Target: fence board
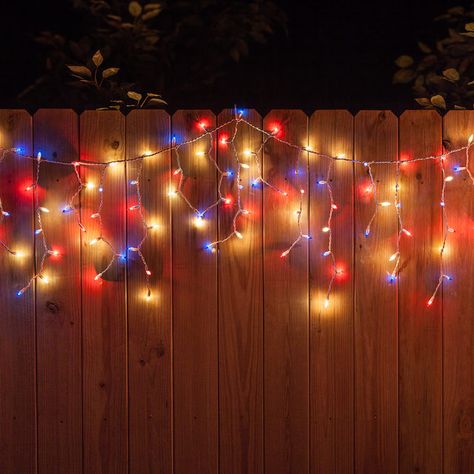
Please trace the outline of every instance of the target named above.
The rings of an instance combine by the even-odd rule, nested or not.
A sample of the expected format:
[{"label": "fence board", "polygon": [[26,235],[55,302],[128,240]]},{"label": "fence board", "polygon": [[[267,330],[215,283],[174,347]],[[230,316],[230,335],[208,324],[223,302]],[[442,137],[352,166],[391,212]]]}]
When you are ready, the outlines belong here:
[{"label": "fence board", "polygon": [[[148,226],[158,224],[158,228],[145,231],[139,210],[127,214],[127,246],[137,246],[144,236],[144,231],[149,233],[142,250],[152,273],[151,280],[152,291],[151,298],[147,298],[145,269],[137,254],[130,252],[128,262],[128,282],[129,362],[129,419],[130,473],[169,473],[172,469],[172,437],[171,424],[172,420],[171,389],[171,220],[169,199],[167,195],[170,185],[170,152],[127,164],[128,200],[127,207],[138,203],[137,186],[130,182],[136,180],[141,168],[140,188],[143,212]],[[126,142],[128,158],[141,155],[148,150],[155,151],[167,146],[170,141],[170,117],[166,112],[155,110],[131,111],[126,120],[127,137]]]},{"label": "fence board", "polygon": [[[25,283],[33,272],[33,262],[34,246],[32,212],[32,195],[23,191],[26,182],[32,182],[32,162],[9,153],[0,164],[0,196],[5,211],[10,212],[10,217],[4,219],[0,226],[0,240],[4,241],[13,251],[22,252],[24,256],[13,256],[4,249],[0,247],[0,267],[2,271],[0,282],[0,299],[2,307],[0,322],[0,385],[1,389],[0,404],[0,472],[7,474],[21,472],[36,473],[36,380],[34,292],[31,291],[19,298],[15,294]],[[9,148],[21,148],[21,152],[28,155],[32,153],[32,119],[25,111],[0,110],[0,147]]]},{"label": "fence board", "polygon": [[[455,175],[455,180],[447,184],[446,205],[449,225],[456,231],[449,235],[447,251],[445,255],[446,271],[454,277],[453,281],[445,283],[443,291],[444,359],[444,470],[446,474],[474,471],[474,351],[473,347],[474,327],[473,311],[474,291],[474,282],[472,271],[474,260],[473,240],[474,236],[474,200],[472,196],[472,183],[466,172],[453,173],[452,166],[457,163],[465,166],[466,158],[462,152],[450,156],[446,166],[448,175]],[[444,139],[448,150],[466,145],[467,138],[474,132],[474,111],[451,111],[444,117]],[[472,161],[473,148],[470,152]],[[470,171],[474,172],[471,164]]]},{"label": "fence board", "polygon": [[[427,161],[401,165],[400,191],[403,226],[412,233],[412,238],[402,234],[401,247],[402,260],[399,284],[399,392],[400,452],[399,456],[400,472],[424,472],[435,473],[442,472],[442,316],[440,303],[427,308],[427,301],[438,277],[439,259],[434,251],[442,239],[440,201],[441,171],[438,163]],[[434,111],[407,111],[400,117],[400,160],[441,153],[441,117]]]},{"label": "fence board", "polygon": [[[95,281],[95,275],[104,270],[113,253],[103,241],[91,246],[90,241],[99,236],[97,221],[89,216],[96,211],[101,194],[104,200],[102,212],[105,238],[111,243],[117,253],[126,253],[125,224],[126,188],[124,163],[107,169],[102,193],[98,189],[100,179],[97,171],[85,166],[81,167],[85,180],[95,183],[96,187],[84,193],[83,204],[84,223],[87,229],[87,240],[83,248],[83,278],[82,282],[83,296],[84,406],[84,471],[98,473],[122,473],[128,471],[127,355],[127,336],[125,263],[121,261],[115,262],[103,276],[102,280]],[[81,160],[100,162],[125,159],[125,120],[122,114],[114,111],[86,111],[80,118]]]},{"label": "fence board", "polygon": [[[364,232],[373,212],[374,207],[373,192],[370,199],[363,199],[360,193],[368,184],[368,168],[358,164],[355,171],[355,274],[355,468],[357,472],[378,472],[393,473],[398,471],[398,425],[397,392],[398,388],[397,351],[397,284],[388,284],[386,271],[392,268],[388,259],[395,249],[397,225],[395,206],[380,208],[369,237],[365,237]],[[396,117],[389,111],[362,111],[355,116],[355,156],[358,161],[382,160],[397,161],[398,125]],[[395,171],[387,165],[377,165],[373,170],[379,201],[394,201],[393,177]]]},{"label": "fence board", "polygon": [[[247,472],[263,473],[263,290],[262,247],[262,191],[251,186],[252,180],[262,172],[253,159],[242,155],[245,150],[257,151],[262,143],[261,133],[244,125],[232,145],[222,146],[219,150],[219,164],[222,169],[232,168],[237,177],[236,161],[232,151],[234,146],[240,158],[249,165],[249,169],[242,169],[240,183],[235,179],[229,180],[225,192],[236,196],[236,186],[242,184],[242,204],[251,214],[239,218],[238,229],[244,239],[233,238],[222,245],[219,255],[219,355],[220,471],[227,474]],[[221,210],[219,214],[219,238],[223,238],[231,231],[233,211]],[[262,127],[261,115],[252,110],[247,110],[244,117],[255,125]],[[225,110],[219,114],[218,123],[223,124],[234,117],[234,110]],[[232,127],[225,131],[232,136]],[[260,164],[263,156],[259,153]]]},{"label": "fence board", "polygon": [[[353,320],[353,164],[341,161],[334,164],[329,181],[337,208],[334,213],[332,223],[333,252],[338,269],[345,271],[335,281],[328,308],[324,307],[326,293],[333,271],[332,256],[321,256],[328,248],[328,234],[321,231],[327,225],[331,202],[327,186],[316,183],[320,180],[326,180],[330,162],[325,158],[310,154],[310,181],[311,185],[310,214],[310,232],[314,239],[310,248],[310,302],[311,310],[310,355],[311,441],[311,472],[324,474],[349,472],[353,470],[354,441],[352,428],[354,419],[353,406],[354,399]],[[317,111],[312,116],[310,122],[309,145],[319,152],[353,159],[353,118],[347,111]]]},{"label": "fence board", "polygon": [[[175,197],[172,204],[173,234],[173,317],[174,411],[175,473],[216,473],[218,460],[218,423],[217,314],[217,270],[216,255],[204,250],[206,243],[215,240],[217,234],[216,209],[210,211],[205,220],[207,224],[200,230],[193,225],[194,214],[181,197]],[[202,210],[216,198],[216,172],[208,158],[215,158],[215,148],[208,154],[210,139],[206,138],[180,148],[179,152],[186,177],[183,189],[184,194],[197,209]],[[198,121],[205,120],[208,127],[215,127],[215,117],[209,110],[179,111],[172,116],[172,132],[178,143],[201,135],[203,131],[198,125]],[[180,175],[174,175],[172,189],[176,189]],[[173,156],[173,169],[177,169],[176,156]]]},{"label": "fence board", "polygon": [[[264,379],[265,471],[273,474],[295,472],[303,474],[309,472],[309,375],[308,352],[309,328],[308,281],[308,241],[304,238],[285,259],[279,257],[300,234],[297,216],[294,212],[299,210],[301,196],[300,189],[304,190],[301,219],[302,232],[308,235],[308,153],[301,153],[277,141],[271,140],[265,146],[263,159],[264,179],[289,194],[285,197],[268,187],[263,187],[264,264]],[[300,110],[274,110],[264,118],[264,130],[271,130],[274,126],[281,127],[281,139],[307,146],[307,116]]]},{"label": "fence board", "polygon": [[[81,389],[82,383],[81,342],[80,245],[81,233],[72,214],[63,215],[62,210],[79,185],[71,167],[43,164],[41,168],[40,181],[38,189],[39,205],[47,208],[51,211],[43,216],[43,232],[50,248],[61,253],[59,258],[49,257],[46,262],[45,274],[50,280],[50,284],[44,284],[44,280],[37,280],[36,290],[37,334],[38,442],[38,472],[64,472],[77,473],[82,472],[82,402]],[[73,110],[40,110],[34,116],[34,150],[55,161],[70,162],[78,159],[78,118]],[[36,238],[37,266],[43,254],[42,235]]]}]

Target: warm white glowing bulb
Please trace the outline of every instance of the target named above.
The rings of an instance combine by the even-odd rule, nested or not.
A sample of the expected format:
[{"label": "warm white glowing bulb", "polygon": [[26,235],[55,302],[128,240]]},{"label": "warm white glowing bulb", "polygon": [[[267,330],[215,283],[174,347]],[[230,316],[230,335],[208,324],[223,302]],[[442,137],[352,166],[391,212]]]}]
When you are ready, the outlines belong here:
[{"label": "warm white glowing bulb", "polygon": [[171,198],[175,198],[177,195],[178,194],[176,190],[171,190],[168,192],[168,196]]},{"label": "warm white glowing bulb", "polygon": [[249,165],[244,163],[240,163],[240,166],[245,169],[249,169],[250,167]]},{"label": "warm white glowing bulb", "polygon": [[153,155],[154,154],[153,151],[149,150],[145,150],[143,153],[144,158],[145,157],[149,157]]},{"label": "warm white glowing bulb", "polygon": [[201,228],[205,225],[205,221],[204,218],[200,215],[199,215],[194,218],[194,226],[197,228]]},{"label": "warm white glowing bulb", "polygon": [[203,151],[197,151],[196,154],[196,156],[201,157],[205,156],[205,152]]},{"label": "warm white glowing bulb", "polygon": [[454,177],[453,179],[453,176],[448,176],[445,178],[445,182],[449,182],[453,181]]},{"label": "warm white glowing bulb", "polygon": [[48,208],[44,207],[39,207],[39,210],[44,213],[48,213],[50,212]]},{"label": "warm white glowing bulb", "polygon": [[91,190],[95,188],[95,184],[92,182],[87,182],[86,187],[87,189]]},{"label": "warm white glowing bulb", "polygon": [[330,228],[327,226],[326,226],[322,228],[322,232],[326,233],[330,231]]},{"label": "warm white glowing bulb", "polygon": [[154,224],[150,224],[148,227],[148,229],[153,230],[155,230],[159,228],[159,224],[153,223]]},{"label": "warm white glowing bulb", "polygon": [[252,151],[249,149],[245,149],[243,152],[244,156],[247,156],[248,157],[252,155]]},{"label": "warm white glowing bulb", "polygon": [[391,206],[391,203],[387,201],[384,201],[380,203],[381,208],[382,207],[386,207]]},{"label": "warm white glowing bulb", "polygon": [[234,232],[237,238],[242,239],[243,239],[243,236],[240,232],[236,231]]},{"label": "warm white glowing bulb", "polygon": [[395,260],[398,256],[398,252],[397,252],[393,254],[392,254],[389,259],[390,262]]},{"label": "warm white glowing bulb", "polygon": [[326,298],[324,304],[324,308],[328,308],[329,304],[329,298]]}]

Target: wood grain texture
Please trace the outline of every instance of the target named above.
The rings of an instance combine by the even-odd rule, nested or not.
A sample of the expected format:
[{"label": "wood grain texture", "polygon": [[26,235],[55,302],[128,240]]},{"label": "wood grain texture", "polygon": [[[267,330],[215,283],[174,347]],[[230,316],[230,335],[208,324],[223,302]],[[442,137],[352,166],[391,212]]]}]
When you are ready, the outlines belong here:
[{"label": "wood grain texture", "polygon": [[[170,152],[165,153],[136,162],[130,162],[127,166],[127,184],[128,207],[138,203],[137,186],[129,183],[136,179],[142,166],[140,182],[143,213],[148,225],[159,224],[157,229],[149,230],[142,252],[152,272],[151,280],[152,290],[151,298],[147,299],[145,269],[137,254],[129,253],[128,266],[127,295],[129,330],[129,420],[130,472],[143,474],[168,473],[172,471],[171,335],[171,224],[170,201],[167,195],[170,185]],[[159,150],[170,144],[170,117],[166,112],[155,110],[134,110],[127,116],[126,127],[127,134],[126,145],[128,158],[142,155],[148,150]],[[127,246],[137,246],[142,239],[145,231],[139,211],[127,214]]]},{"label": "wood grain texture", "polygon": [[[262,141],[261,133],[244,125],[233,143],[239,156],[250,167],[242,170],[240,184],[234,179],[229,180],[224,192],[236,196],[236,187],[242,184],[242,205],[251,213],[238,219],[238,229],[244,239],[232,238],[221,246],[219,257],[219,357],[220,471],[227,474],[252,472],[258,474],[264,471],[263,414],[263,273],[262,230],[262,191],[251,186],[252,180],[261,173],[261,151],[259,155],[260,167],[256,163],[254,157],[245,157],[244,150],[258,151]],[[219,148],[219,164],[223,170],[229,168],[236,172],[236,162],[231,145]],[[226,209],[219,212],[219,237],[224,238],[232,229],[233,210]],[[245,110],[245,118],[257,126],[262,127],[261,115],[252,110]],[[223,124],[234,117],[234,110],[225,110],[218,115],[218,123]],[[222,131],[232,136],[232,127]]]},{"label": "wood grain texture", "polygon": [[[26,182],[32,182],[32,162],[8,152],[0,164],[0,196],[4,210],[12,214],[0,224],[0,239],[14,251],[22,252],[24,256],[13,256],[4,249],[0,247],[0,266],[2,273],[0,280],[0,299],[1,303],[0,332],[0,473],[13,474],[19,472],[36,473],[36,389],[35,324],[34,290],[18,298],[15,293],[25,285],[33,272],[34,239],[33,234],[32,195],[22,191]],[[0,148],[21,148],[21,152],[28,155],[32,153],[32,119],[26,111],[0,110]]]},{"label": "wood grain texture", "polygon": [[[324,309],[324,301],[333,270],[332,258],[321,255],[328,249],[328,234],[321,231],[327,225],[330,208],[330,200],[327,186],[318,184],[318,180],[326,180],[329,164],[329,159],[315,155],[310,155],[310,232],[313,237],[310,249],[310,388],[311,410],[311,472],[324,474],[353,472],[354,443],[353,430],[354,417],[353,408],[354,399],[353,320],[353,165],[343,161],[334,163],[330,181],[337,209],[333,215],[332,224],[333,252],[337,267],[344,272],[336,279],[328,307]],[[353,158],[353,118],[347,111],[317,111],[310,117],[309,144],[314,150],[322,153]]]},{"label": "wood grain texture", "polygon": [[[295,240],[300,234],[297,212],[300,206],[301,195],[300,190],[304,189],[301,220],[303,234],[308,234],[308,153],[302,153],[274,140],[269,140],[264,149],[263,164],[265,180],[289,194],[284,196],[268,187],[263,187],[264,267],[264,378],[265,473],[309,473],[309,369],[308,348],[309,332],[308,276],[308,240],[302,239],[286,258],[279,257]],[[281,129],[281,135],[283,139],[303,146],[307,146],[307,116],[300,110],[274,110],[264,118],[264,129],[271,130],[276,123]]]},{"label": "wood grain texture", "polygon": [[[84,377],[83,402],[84,418],[84,472],[105,473],[123,473],[128,471],[127,349],[126,270],[124,261],[116,261],[104,275],[101,281],[94,281],[94,276],[105,269],[114,253],[103,241],[91,246],[89,241],[99,236],[97,220],[89,217],[96,210],[99,202],[99,170],[83,166],[81,170],[85,180],[96,185],[94,189],[85,191],[83,197],[83,217],[87,232],[83,248],[82,266],[83,270],[82,288],[83,292],[83,345]],[[125,117],[116,111],[87,111],[80,116],[81,160],[102,162],[125,159]],[[117,253],[126,253],[126,195],[125,164],[119,164],[107,170],[103,188],[103,235],[111,244]]]},{"label": "wood grain texture", "polygon": [[[368,184],[368,168],[358,164],[355,169],[355,291],[355,318],[354,322],[355,354],[355,472],[383,472],[388,474],[398,472],[398,403],[397,399],[398,385],[398,351],[397,284],[387,282],[387,271],[391,271],[391,262],[387,261],[396,249],[397,221],[394,205],[379,209],[369,237],[365,237],[364,232],[374,210],[373,192],[364,198],[360,194]],[[355,159],[362,162],[376,160],[396,161],[398,152],[398,120],[390,111],[362,111],[355,116]],[[394,202],[394,167],[387,165],[376,165],[373,170],[379,202],[386,201]]]},{"label": "wood grain texture", "polygon": [[[61,257],[47,257],[44,275],[49,278],[50,284],[44,284],[42,280],[37,281],[36,290],[37,335],[38,445],[38,471],[56,473],[82,473],[82,412],[81,291],[81,252],[80,245],[81,233],[73,214],[64,214],[62,210],[77,188],[78,183],[72,167],[44,163],[41,167],[39,186],[36,191],[39,197],[39,205],[48,208],[51,212],[42,215],[44,233],[50,249],[60,251]],[[44,157],[59,162],[72,162],[79,158],[78,116],[73,110],[44,110],[37,111],[34,117],[34,152],[41,152]],[[36,239],[36,258],[38,266],[44,251],[40,234]]]},{"label": "wood grain texture", "polygon": [[[441,212],[439,204],[442,178],[439,164],[431,161],[401,165],[400,195],[403,226],[412,233],[412,238],[402,234],[401,247],[401,269],[399,281],[399,421],[400,425],[399,448],[400,472],[442,473],[442,315],[440,302],[428,309],[427,301],[437,282],[439,267],[438,248],[442,239]],[[406,111],[400,118],[400,160],[442,153],[441,135],[441,118],[436,111]]]},{"label": "wood grain texture", "polygon": [[[449,226],[456,230],[449,235],[447,251],[444,258],[447,274],[453,274],[454,281],[444,283],[443,289],[444,359],[444,473],[449,474],[474,472],[474,347],[472,342],[474,337],[474,281],[472,271],[474,263],[474,252],[472,243],[474,238],[474,213],[473,184],[466,172],[453,173],[452,168],[454,164],[466,165],[466,157],[464,153],[457,153],[449,156],[446,166],[448,175],[452,175],[456,178],[446,186],[446,208]],[[451,111],[444,118],[443,139],[448,151],[465,145],[468,138],[474,131],[474,113],[470,111]],[[474,151],[470,148],[471,162]],[[474,168],[471,163],[470,169],[474,174]]]},{"label": "wood grain texture", "polygon": [[[179,474],[196,473],[216,473],[218,460],[218,375],[217,304],[217,257],[203,248],[209,242],[215,240],[217,233],[215,208],[206,215],[204,228],[198,229],[193,224],[194,214],[181,197],[176,196],[172,203],[173,235],[173,311],[174,417],[174,446],[175,472]],[[215,143],[209,155],[210,145],[209,136],[179,149],[184,172],[187,177],[183,187],[186,198],[199,210],[204,210],[217,197],[216,170],[209,160],[215,157]],[[208,110],[178,111],[172,116],[172,132],[178,144],[185,140],[200,136],[202,132],[198,125],[199,120],[206,120],[207,127],[215,127],[215,116]],[[172,189],[176,189],[180,177],[174,174]],[[176,156],[173,156],[173,169],[177,169]]]}]

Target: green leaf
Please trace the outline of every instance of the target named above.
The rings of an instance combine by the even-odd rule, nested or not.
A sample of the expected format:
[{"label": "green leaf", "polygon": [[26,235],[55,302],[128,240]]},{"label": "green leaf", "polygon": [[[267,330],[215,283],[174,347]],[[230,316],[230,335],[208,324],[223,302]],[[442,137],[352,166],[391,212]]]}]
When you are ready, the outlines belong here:
[{"label": "green leaf", "polygon": [[157,104],[165,105],[168,103],[162,99],[158,98],[153,98],[149,100],[148,104],[152,104],[159,105]]},{"label": "green leaf", "polygon": [[128,93],[127,91],[127,96],[132,99],[137,101],[138,102],[142,99],[142,95],[136,92],[130,91]]},{"label": "green leaf", "polygon": [[405,84],[410,82],[415,78],[416,74],[412,69],[400,69],[394,74],[393,79],[393,83],[396,84]]},{"label": "green leaf", "polygon": [[432,51],[430,47],[421,41],[417,43],[420,50],[421,51],[426,54],[430,54]]},{"label": "green leaf", "polygon": [[159,10],[151,10],[144,14],[143,13],[142,19],[143,21],[147,21],[159,15],[162,12]]},{"label": "green leaf", "polygon": [[103,57],[99,49],[94,55],[93,54],[92,60],[95,66],[98,67],[103,63]]},{"label": "green leaf", "polygon": [[160,3],[149,3],[144,6],[144,11],[146,12],[152,10],[162,10],[162,7]]},{"label": "green leaf", "polygon": [[81,66],[67,65],[68,69],[75,74],[86,77],[92,77],[92,73],[91,72],[87,67],[83,66]]},{"label": "green leaf", "polygon": [[438,94],[431,97],[431,104],[439,108],[446,109],[446,103],[444,97]]},{"label": "green leaf", "polygon": [[142,12],[142,6],[136,1],[132,1],[131,3],[130,1],[128,8],[129,12],[132,17],[136,18],[140,16]]},{"label": "green leaf", "polygon": [[431,103],[429,99],[425,98],[415,98],[415,101],[420,105],[424,107],[430,107],[431,105]]},{"label": "green leaf", "polygon": [[108,68],[103,71],[102,76],[105,79],[110,77],[118,73],[120,69],[115,67],[110,67],[112,68]]},{"label": "green leaf", "polygon": [[454,82],[458,81],[460,77],[459,72],[454,68],[449,68],[442,71],[443,76],[448,80]]},{"label": "green leaf", "polygon": [[410,66],[414,63],[414,61],[412,57],[407,55],[400,55],[395,61],[396,65],[401,68],[406,68]]}]

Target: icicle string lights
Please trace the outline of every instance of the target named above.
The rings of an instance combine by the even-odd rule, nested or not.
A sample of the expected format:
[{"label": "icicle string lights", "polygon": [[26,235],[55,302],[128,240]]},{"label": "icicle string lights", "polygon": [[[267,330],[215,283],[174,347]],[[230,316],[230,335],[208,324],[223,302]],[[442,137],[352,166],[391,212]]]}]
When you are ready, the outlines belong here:
[{"label": "icicle string lights", "polygon": [[[179,143],[173,138],[169,145],[157,151],[148,151],[135,157],[105,162],[79,161],[68,163],[45,159],[39,152],[35,157],[24,154],[18,149],[0,149],[0,165],[9,154],[36,161],[35,181],[25,189],[34,193],[34,210],[37,222],[35,236],[40,239],[43,250],[37,271],[18,295],[22,294],[38,279],[47,281],[44,271],[47,257],[59,256],[59,252],[50,247],[43,228],[42,214],[50,212],[47,208],[39,205],[38,190],[42,162],[65,166],[72,166],[79,185],[63,210],[65,214],[73,213],[82,232],[86,232],[77,203],[84,189],[96,189],[93,183],[85,182],[78,171],[81,166],[100,169],[100,182],[97,190],[100,196],[98,207],[90,217],[98,222],[99,228],[98,236],[89,241],[89,245],[103,243],[109,248],[111,256],[107,266],[95,276],[95,280],[101,280],[103,276],[119,258],[127,259],[127,255],[119,254],[104,234],[102,215],[105,175],[110,168],[120,163],[139,162],[137,176],[130,183],[135,189],[137,202],[128,209],[139,216],[143,229],[143,234],[139,243],[128,248],[128,252],[136,253],[140,258],[145,273],[147,296],[151,296],[150,269],[142,249],[151,230],[156,228],[158,224],[149,224],[143,208],[141,185],[144,160],[156,157],[166,152],[174,153],[176,168],[172,175],[178,181],[175,188],[169,191],[170,198],[177,196],[183,200],[193,213],[195,226],[200,227],[205,224],[206,213],[220,205],[228,206],[235,209],[230,232],[219,240],[207,244],[206,248],[214,253],[225,242],[233,238],[243,239],[244,235],[239,228],[239,219],[250,213],[242,202],[242,187],[240,183],[243,173],[256,172],[257,176],[252,176],[252,186],[263,185],[284,196],[288,194],[263,177],[260,156],[265,145],[272,140],[298,151],[298,162],[302,153],[329,160],[326,176],[317,182],[326,187],[329,203],[328,221],[321,231],[328,236],[327,249],[321,255],[331,259],[332,270],[324,305],[328,306],[335,279],[341,272],[337,267],[333,249],[332,221],[338,205],[334,201],[331,175],[334,163],[340,161],[365,166],[370,180],[367,192],[373,193],[374,211],[365,230],[365,236],[369,237],[371,229],[380,209],[394,205],[396,211],[398,231],[395,252],[388,258],[393,264],[392,272],[388,272],[389,282],[397,279],[401,263],[400,244],[403,237],[413,235],[403,225],[400,197],[400,162],[388,160],[374,161],[361,161],[341,156],[335,156],[315,151],[309,147],[289,142],[283,139],[278,128],[268,131],[260,128],[245,119],[242,111],[236,112],[235,117],[214,128],[209,128],[204,121],[198,123],[202,133],[192,139]],[[207,139],[207,149],[197,152],[198,156],[208,160],[216,170],[218,177],[217,199],[202,210],[198,208],[188,199],[183,189],[186,177],[180,153],[182,147]],[[470,135],[467,145],[440,154],[403,160],[403,164],[425,161],[440,161],[443,180],[440,205],[442,209],[443,227],[443,238],[440,253],[440,271],[437,284],[427,304],[431,306],[444,281],[453,279],[445,273],[444,256],[448,235],[455,231],[449,225],[445,200],[446,186],[454,178],[447,175],[445,161],[449,155],[459,152],[465,152],[465,163],[452,169],[457,172],[465,172],[474,185],[474,177],[470,169],[469,151],[474,141],[474,135]],[[376,165],[396,165],[396,177],[394,202],[379,200],[372,168]],[[262,139],[257,150],[238,150],[235,141],[242,124],[262,134]],[[304,232],[302,223],[305,189],[299,184],[299,176],[296,184],[299,188],[299,206],[296,212],[298,235],[288,248],[280,254],[284,259],[303,239],[308,240],[312,237]],[[216,141],[227,148],[236,170],[223,170],[212,155]],[[225,195],[222,191],[226,177],[234,177],[237,184],[235,202],[233,197]],[[0,198],[0,225],[11,214],[4,209]],[[12,255],[20,254],[0,239],[0,246]],[[230,137],[224,134],[217,140],[221,131],[230,126],[234,126]]]}]

